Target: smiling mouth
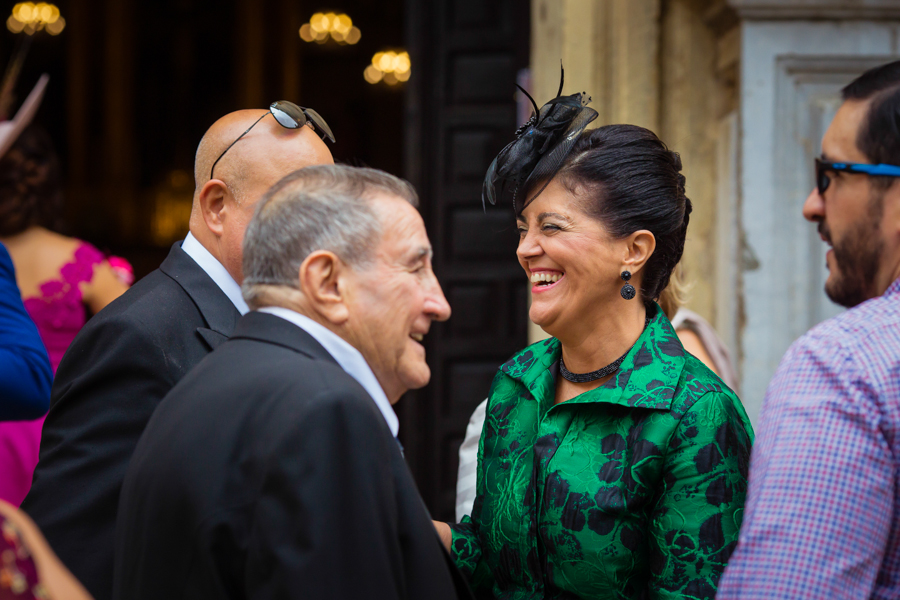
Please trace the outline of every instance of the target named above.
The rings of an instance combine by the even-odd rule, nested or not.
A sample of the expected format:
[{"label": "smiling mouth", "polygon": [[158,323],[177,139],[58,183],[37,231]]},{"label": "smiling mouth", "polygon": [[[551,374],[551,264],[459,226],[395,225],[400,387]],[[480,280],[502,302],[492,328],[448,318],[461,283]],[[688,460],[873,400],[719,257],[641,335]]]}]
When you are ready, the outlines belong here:
[{"label": "smiling mouth", "polygon": [[416,341],[420,343],[422,342],[424,338],[424,334],[418,333],[412,333],[414,334],[410,334],[410,337]]},{"label": "smiling mouth", "polygon": [[533,272],[530,277],[530,282],[539,288],[552,286],[564,277],[564,273],[543,271],[541,272]]}]

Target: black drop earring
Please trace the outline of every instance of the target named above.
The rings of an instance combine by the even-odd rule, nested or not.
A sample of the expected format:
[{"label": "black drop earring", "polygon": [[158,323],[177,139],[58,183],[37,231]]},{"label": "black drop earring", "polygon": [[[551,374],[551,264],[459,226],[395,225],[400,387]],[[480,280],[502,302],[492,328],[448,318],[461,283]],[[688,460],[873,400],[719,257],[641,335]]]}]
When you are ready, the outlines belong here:
[{"label": "black drop earring", "polygon": [[631,273],[626,270],[621,273],[621,278],[627,283],[622,287],[620,292],[622,297],[627,300],[633,299],[636,295],[636,289],[628,282],[631,278]]}]

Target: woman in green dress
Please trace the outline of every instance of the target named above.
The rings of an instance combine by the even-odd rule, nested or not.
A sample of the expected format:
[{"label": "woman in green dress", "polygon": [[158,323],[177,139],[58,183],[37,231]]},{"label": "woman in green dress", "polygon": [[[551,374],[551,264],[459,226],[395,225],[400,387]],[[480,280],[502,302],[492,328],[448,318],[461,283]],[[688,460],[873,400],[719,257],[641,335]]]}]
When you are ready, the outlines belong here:
[{"label": "woman in green dress", "polygon": [[746,492],[752,428],[738,397],[702,362],[686,352],[656,301],[682,255],[691,206],[685,195],[680,159],[649,130],[624,124],[583,131],[595,115],[578,94],[547,103],[491,165],[484,187],[488,200],[513,200],[520,236],[517,256],[532,286],[531,319],[553,337],[525,348],[500,367],[491,387],[484,431],[479,445],[477,493],[472,516],[455,525],[435,523],[440,535],[479,597],[522,599],[553,598],[714,598],[718,580],[737,542]]}]

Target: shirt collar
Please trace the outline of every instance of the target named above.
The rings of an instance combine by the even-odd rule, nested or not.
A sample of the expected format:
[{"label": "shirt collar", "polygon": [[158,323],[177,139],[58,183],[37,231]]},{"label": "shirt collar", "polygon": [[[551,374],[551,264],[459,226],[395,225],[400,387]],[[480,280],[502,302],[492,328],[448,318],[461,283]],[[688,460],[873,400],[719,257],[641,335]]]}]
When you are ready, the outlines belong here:
[{"label": "shirt collar", "polygon": [[[662,310],[657,305],[655,314],[625,358],[614,376],[599,388],[584,393],[568,402],[576,403],[603,402],[633,407],[668,410],[681,377],[685,361],[685,352],[674,330]],[[502,366],[500,370],[525,385],[539,402],[551,402],[555,394],[555,376],[551,368],[560,358],[560,342],[554,337],[529,346]]]},{"label": "shirt collar", "polygon": [[182,250],[197,263],[226,295],[232,302],[239,312],[243,315],[250,311],[242,296],[241,289],[222,264],[189,232],[182,244]]},{"label": "shirt collar", "polygon": [[304,330],[323,346],[328,353],[334,358],[344,371],[357,380],[360,384],[369,394],[382,414],[392,433],[396,438],[399,430],[399,421],[387,397],[368,364],[360,352],[345,340],[319,323],[295,311],[281,307],[266,307],[258,309],[258,312],[271,314],[283,318]]}]

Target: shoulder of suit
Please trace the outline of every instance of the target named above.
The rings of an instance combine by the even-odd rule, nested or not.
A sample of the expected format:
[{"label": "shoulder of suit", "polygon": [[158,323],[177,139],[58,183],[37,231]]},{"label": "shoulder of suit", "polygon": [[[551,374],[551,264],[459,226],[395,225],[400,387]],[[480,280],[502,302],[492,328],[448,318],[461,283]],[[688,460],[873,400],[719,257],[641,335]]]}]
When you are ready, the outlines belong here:
[{"label": "shoulder of suit", "polygon": [[314,357],[301,351],[275,344],[245,339],[231,339],[221,348],[230,347],[227,351],[219,351],[208,357],[207,364],[211,370],[227,368],[239,361],[242,366],[241,375],[246,374],[248,380],[261,388],[293,390],[304,398],[321,397],[323,401],[342,401],[352,402],[363,401],[375,408],[374,402],[359,382],[334,361]]},{"label": "shoulder of suit", "polygon": [[87,360],[92,366],[102,362],[110,365],[135,362],[148,364],[157,359],[163,369],[181,371],[178,348],[189,347],[184,344],[202,344],[196,333],[196,328],[205,325],[205,321],[191,299],[177,283],[158,270],[148,275],[98,313],[89,319],[73,341],[63,360],[64,364],[74,360]]},{"label": "shoulder of suit", "polygon": [[214,410],[223,411],[227,414],[237,414],[248,411],[260,418],[251,420],[255,425],[272,427],[271,434],[288,435],[301,423],[325,417],[342,419],[349,418],[356,423],[369,423],[374,427],[385,422],[375,403],[362,386],[336,363],[312,357],[285,347],[247,339],[232,339],[208,356],[175,387],[157,411],[161,418],[182,420],[185,414],[208,414]]},{"label": "shoulder of suit", "polygon": [[155,270],[143,278],[87,322],[98,325],[108,320],[123,319],[130,319],[157,324],[164,327],[168,323],[184,329],[185,322],[178,323],[178,319],[190,318],[196,316],[197,326],[203,326],[202,316],[191,298],[178,283],[159,270]]}]

